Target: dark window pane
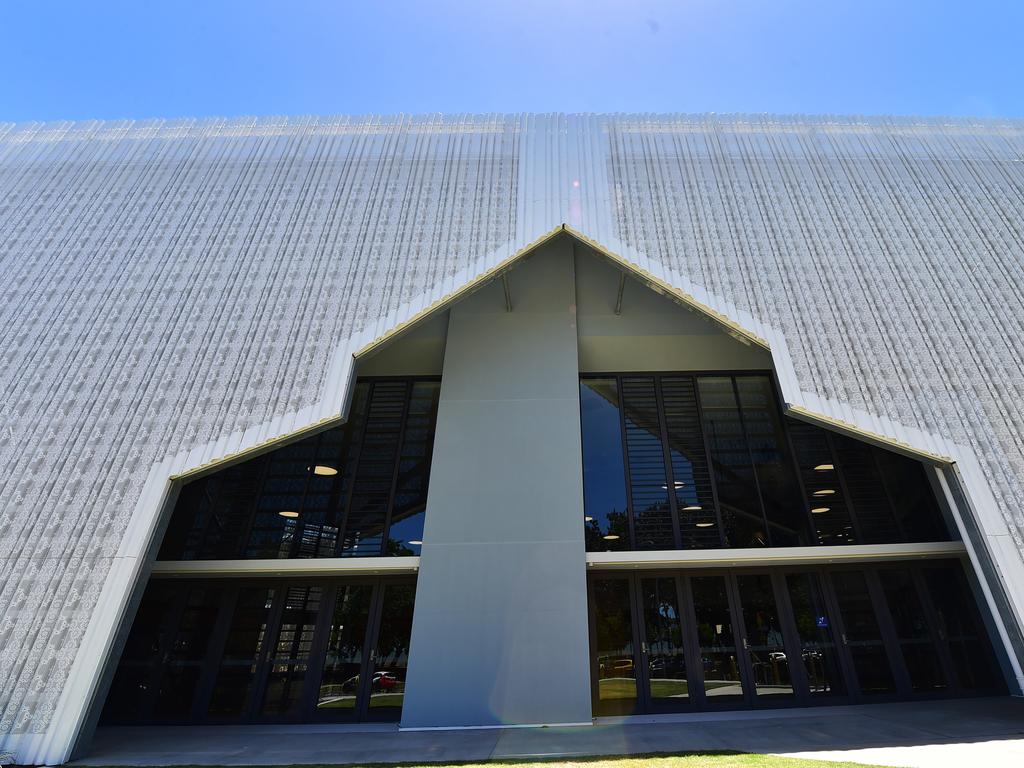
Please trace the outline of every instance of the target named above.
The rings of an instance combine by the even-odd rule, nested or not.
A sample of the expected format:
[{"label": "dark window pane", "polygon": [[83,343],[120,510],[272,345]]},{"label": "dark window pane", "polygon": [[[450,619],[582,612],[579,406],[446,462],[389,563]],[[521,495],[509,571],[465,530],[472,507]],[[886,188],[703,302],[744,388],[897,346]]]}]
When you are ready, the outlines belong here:
[{"label": "dark window pane", "polygon": [[896,516],[903,530],[904,537],[909,541],[949,541],[950,536],[934,493],[925,473],[925,467],[921,462],[878,448],[878,460],[883,472]]},{"label": "dark window pane", "polygon": [[676,506],[677,506],[682,549],[712,548],[721,546],[708,463],[697,404],[695,384],[693,377],[675,377],[661,379],[662,395]]},{"label": "dark window pane", "polygon": [[602,714],[630,713],[636,710],[638,698],[634,657],[634,643],[629,582],[623,579],[595,580],[593,587],[597,681],[598,712]]},{"label": "dark window pane", "polygon": [[845,630],[847,641],[862,694],[875,694],[895,691],[895,685],[888,657],[864,574],[857,571],[839,571],[832,574],[832,580]]},{"label": "dark window pane", "polygon": [[[159,554],[160,559],[307,558],[411,553],[410,541],[420,540],[412,528],[420,524],[425,506],[440,386],[438,381],[388,380],[356,383],[347,424],[287,445],[183,486]],[[412,520],[385,543],[383,529],[390,515],[395,523]],[[344,546],[341,529],[348,511]]]},{"label": "dark window pane", "polygon": [[856,543],[857,539],[846,496],[836,468],[838,461],[833,454],[827,432],[822,428],[790,418],[787,422],[793,443],[797,465],[800,473],[805,493],[805,507],[810,513],[818,540],[823,545],[835,545]]},{"label": "dark window pane", "polygon": [[386,555],[419,555],[423,532],[423,525],[440,390],[440,381],[416,382],[412,385],[400,455],[394,502],[392,507]]},{"label": "dark window pane", "polygon": [[177,629],[162,658],[163,672],[158,691],[155,712],[160,720],[186,720],[190,716],[209,644],[210,630],[215,624],[220,611],[224,589],[217,586],[199,584],[186,586],[174,585],[184,595],[185,603],[179,619]]},{"label": "dark window pane", "polygon": [[735,378],[747,439],[769,528],[771,546],[795,546],[808,544],[807,520],[802,508],[795,475],[787,454],[786,442],[771,381],[767,376],[743,376]]},{"label": "dark window pane", "polygon": [[922,692],[940,690],[948,686],[940,663],[938,654],[919,594],[910,572],[902,569],[898,570],[883,569],[878,573],[913,689]]},{"label": "dark window pane", "polygon": [[669,500],[669,493],[654,378],[622,378],[622,399],[625,418],[626,448],[635,539],[634,548],[639,550],[650,549],[675,549],[675,537]]},{"label": "dark window pane", "polygon": [[407,395],[408,383],[403,381],[378,381],[373,384],[369,402],[353,488],[345,523],[341,556],[378,556],[382,555],[384,527],[394,485]]},{"label": "dark window pane", "polygon": [[754,692],[759,697],[770,696],[774,697],[793,696],[793,689],[789,664],[771,580],[769,575],[738,575],[737,580],[743,620],[747,639],[746,648],[753,674]]},{"label": "dark window pane", "polygon": [[857,522],[862,543],[889,543],[902,541],[886,492],[884,481],[876,461],[875,449],[871,446],[843,435],[835,434],[833,438],[839,470],[845,483]]},{"label": "dark window pane", "polygon": [[704,680],[705,693],[709,702],[741,700],[743,692],[738,659],[736,640],[724,577],[692,577],[691,582]]},{"label": "dark window pane", "polygon": [[612,379],[587,379],[581,381],[580,390],[585,516],[586,547],[588,551],[620,550],[630,548],[622,440],[622,428],[616,381]]},{"label": "dark window pane", "polygon": [[243,463],[229,467],[209,476],[188,483],[181,490],[159,554],[160,559],[182,560],[205,559],[230,559],[239,557],[265,474],[267,457],[259,457]]},{"label": "dark window pane", "polygon": [[818,576],[814,574],[788,574],[786,581],[801,648],[800,652],[812,697],[846,693],[846,689],[838,662],[834,624],[824,598]]},{"label": "dark window pane", "polygon": [[245,712],[257,668],[258,655],[265,638],[275,590],[262,587],[246,587],[239,590],[218,672],[215,680],[208,713],[213,720],[231,720],[240,718]]},{"label": "dark window pane", "polygon": [[372,587],[365,585],[339,586],[330,625],[328,643],[317,701],[317,709],[353,712],[356,706],[359,687],[359,675],[362,661],[372,594]]},{"label": "dark window pane", "polygon": [[407,671],[415,589],[414,585],[390,585],[385,587],[374,662],[369,679],[369,706],[379,716],[386,714],[389,718],[398,719],[403,705]]},{"label": "dark window pane", "polygon": [[278,717],[298,715],[309,662],[309,658],[318,617],[323,589],[318,586],[300,587],[288,587],[285,593],[282,615],[276,638],[270,644],[269,668],[262,709],[264,714]]},{"label": "dark window pane", "polygon": [[924,568],[923,575],[937,616],[939,636],[948,644],[958,684],[965,690],[992,692],[1001,692],[1004,688],[995,657],[975,601],[974,595],[960,564],[954,562]]},{"label": "dark window pane", "polygon": [[733,386],[733,379],[728,377],[701,377],[698,382],[704,425],[704,435],[710,450],[726,543],[729,547],[761,547],[769,544],[754,470]]},{"label": "dark window pane", "polygon": [[641,580],[641,595],[646,641],[648,645],[647,664],[651,699],[662,706],[686,704],[689,698],[682,623],[675,578],[654,578]]}]

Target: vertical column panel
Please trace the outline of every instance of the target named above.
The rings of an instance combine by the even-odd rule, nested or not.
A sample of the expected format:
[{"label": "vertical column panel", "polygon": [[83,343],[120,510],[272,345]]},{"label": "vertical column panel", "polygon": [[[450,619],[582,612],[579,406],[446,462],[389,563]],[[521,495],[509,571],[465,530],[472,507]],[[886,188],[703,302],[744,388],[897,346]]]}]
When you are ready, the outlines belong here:
[{"label": "vertical column panel", "polygon": [[493,283],[454,306],[451,310],[435,439],[402,722],[405,727],[582,722],[591,719],[578,374],[571,243],[563,239],[544,248],[508,275],[512,309],[508,311],[500,282]]}]

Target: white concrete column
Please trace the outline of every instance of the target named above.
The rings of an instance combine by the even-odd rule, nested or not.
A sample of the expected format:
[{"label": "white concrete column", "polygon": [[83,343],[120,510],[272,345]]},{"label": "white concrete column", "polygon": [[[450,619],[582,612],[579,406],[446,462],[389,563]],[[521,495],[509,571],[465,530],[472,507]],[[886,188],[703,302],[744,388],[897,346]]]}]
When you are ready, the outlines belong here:
[{"label": "white concrete column", "polygon": [[555,241],[509,273],[512,312],[498,280],[451,308],[402,723],[403,727],[465,726],[589,722],[591,715],[577,353],[571,242]]}]

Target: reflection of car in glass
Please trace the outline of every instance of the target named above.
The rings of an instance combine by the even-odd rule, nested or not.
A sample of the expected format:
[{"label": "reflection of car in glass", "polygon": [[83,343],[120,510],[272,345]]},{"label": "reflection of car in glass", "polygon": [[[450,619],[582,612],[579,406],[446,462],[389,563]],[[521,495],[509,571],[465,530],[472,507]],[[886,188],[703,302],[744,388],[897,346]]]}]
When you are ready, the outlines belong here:
[{"label": "reflection of car in glass", "polygon": [[685,678],[686,674],[686,669],[684,657],[679,656],[670,656],[672,657],[659,656],[650,660],[649,665],[650,676],[663,678],[680,679]]},{"label": "reflection of car in glass", "polygon": [[[371,690],[376,691],[392,691],[398,686],[399,682],[398,678],[391,672],[385,671],[378,671],[373,674],[371,681]],[[360,678],[358,674],[342,682],[342,691],[346,693],[356,692],[358,689]]]}]

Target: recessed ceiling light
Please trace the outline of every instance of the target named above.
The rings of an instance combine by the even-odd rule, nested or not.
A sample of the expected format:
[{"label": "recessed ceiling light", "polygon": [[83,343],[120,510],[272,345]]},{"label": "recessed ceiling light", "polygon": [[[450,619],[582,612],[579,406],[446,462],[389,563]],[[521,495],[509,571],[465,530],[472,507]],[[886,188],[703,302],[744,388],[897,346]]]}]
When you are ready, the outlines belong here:
[{"label": "recessed ceiling light", "polygon": [[811,513],[818,514],[828,512],[830,509],[830,507],[816,507],[811,509]]},{"label": "recessed ceiling light", "polygon": [[835,489],[823,489],[821,490],[814,491],[812,495],[815,497],[820,497],[829,496],[835,494]]},{"label": "recessed ceiling light", "polygon": [[336,468],[326,465],[317,465],[312,468],[314,474],[322,476],[333,476],[338,474],[338,470]]},{"label": "recessed ceiling light", "polygon": [[696,527],[701,528],[705,528],[712,527],[714,526],[714,522],[698,522],[697,524],[696,522]]},{"label": "recessed ceiling light", "polygon": [[816,466],[814,468],[815,471],[827,471],[834,470],[834,465],[830,463],[824,463]]},{"label": "recessed ceiling light", "polygon": [[588,515],[584,517],[585,521],[585,522],[589,522],[593,521],[593,517]]},{"label": "recessed ceiling light", "polygon": [[423,542],[420,540],[411,540],[407,542],[408,544],[417,546],[422,545]]},{"label": "recessed ceiling light", "polygon": [[620,539],[620,536],[615,534],[608,534],[603,536],[604,539],[609,541],[618,540]]},{"label": "recessed ceiling light", "polygon": [[703,508],[699,505],[690,505],[683,508],[683,511],[699,511]]},{"label": "recessed ceiling light", "polygon": [[278,513],[282,517],[291,519],[299,517],[299,513],[295,511],[285,510]]}]

